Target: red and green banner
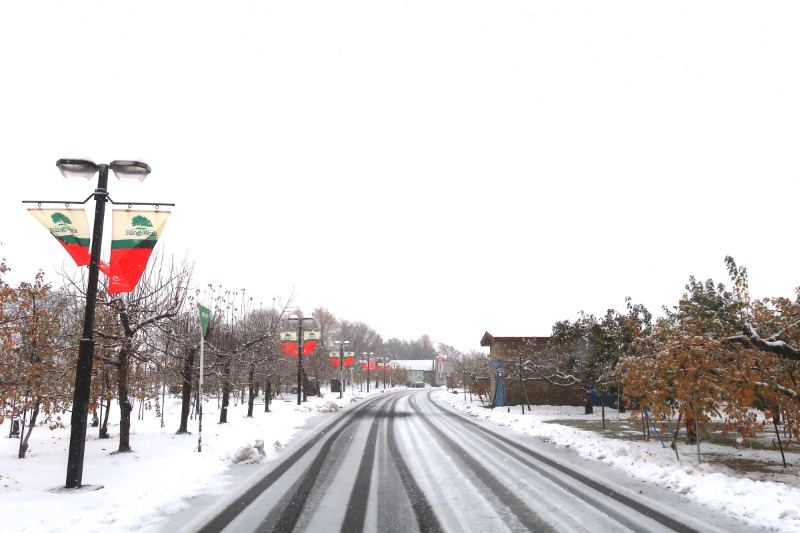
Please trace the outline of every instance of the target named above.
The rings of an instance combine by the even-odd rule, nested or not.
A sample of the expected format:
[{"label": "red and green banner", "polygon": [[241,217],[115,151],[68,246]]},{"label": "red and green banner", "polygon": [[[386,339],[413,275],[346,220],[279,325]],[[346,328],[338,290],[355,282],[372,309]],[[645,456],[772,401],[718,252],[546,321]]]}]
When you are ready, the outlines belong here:
[{"label": "red and green banner", "polygon": [[145,210],[113,210],[113,216],[109,283],[108,294],[132,291],[141,277],[154,248],[162,232],[170,211]]},{"label": "red and green banner", "polygon": [[312,353],[316,347],[319,341],[321,333],[318,331],[303,331],[303,356],[308,355]]},{"label": "red and green banner", "polygon": [[[149,211],[115,210],[113,215],[111,251],[111,258],[108,264],[100,259],[98,268],[109,277],[109,294],[132,291],[141,277],[170,213],[166,211]],[[90,245],[91,237],[86,215],[84,209],[48,209],[34,208],[28,210],[59,242],[75,261],[77,266],[88,266],[91,260]]]},{"label": "red and green banner", "polygon": [[280,340],[283,353],[290,356],[294,357],[298,357],[298,351],[297,332],[291,331],[287,332],[282,332],[280,335]]},{"label": "red and green banner", "polygon": [[355,361],[355,352],[344,352],[344,358],[340,357],[340,352],[330,352],[330,357],[332,365],[338,368],[341,364],[343,359],[344,367],[348,367],[353,365]]},{"label": "red and green banner", "polygon": [[77,266],[85,266],[90,264],[90,241],[91,237],[85,212],[83,209],[49,209],[33,208],[28,210],[59,242],[76,262]]},{"label": "red and green banner", "polygon": [[[291,332],[283,332],[279,335],[283,353],[294,357],[298,357],[298,337],[297,332],[289,331]],[[306,356],[312,353],[316,347],[320,338],[321,333],[318,331],[303,331],[303,355]]]}]

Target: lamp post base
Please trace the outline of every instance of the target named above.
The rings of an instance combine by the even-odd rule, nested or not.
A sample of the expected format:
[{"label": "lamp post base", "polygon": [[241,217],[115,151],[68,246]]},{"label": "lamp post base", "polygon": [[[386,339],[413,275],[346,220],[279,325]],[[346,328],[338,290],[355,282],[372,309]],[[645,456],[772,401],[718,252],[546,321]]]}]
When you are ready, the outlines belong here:
[{"label": "lamp post base", "polygon": [[49,491],[50,492],[59,494],[64,493],[87,492],[90,492],[102,489],[105,487],[102,485],[82,485],[77,487],[62,487],[64,486],[54,488]]}]

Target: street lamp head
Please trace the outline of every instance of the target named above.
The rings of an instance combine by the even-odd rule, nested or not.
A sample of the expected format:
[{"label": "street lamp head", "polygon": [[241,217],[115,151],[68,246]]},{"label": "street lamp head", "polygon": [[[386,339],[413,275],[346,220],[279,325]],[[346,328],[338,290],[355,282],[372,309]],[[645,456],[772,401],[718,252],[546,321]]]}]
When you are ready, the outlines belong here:
[{"label": "street lamp head", "polygon": [[[87,160],[77,159],[59,159],[56,164],[64,177],[71,180],[91,180],[101,167],[93,162]],[[140,182],[144,180],[152,170],[146,163],[135,161],[130,161],[119,160],[111,162],[108,166],[119,180],[125,182],[135,181]]]},{"label": "street lamp head", "polygon": [[145,163],[137,161],[116,160],[110,163],[109,167],[120,181],[127,182],[144,181],[151,171],[151,168]]},{"label": "street lamp head", "polygon": [[90,180],[99,171],[99,166],[91,161],[78,159],[59,159],[56,164],[62,174],[66,179],[73,180]]}]

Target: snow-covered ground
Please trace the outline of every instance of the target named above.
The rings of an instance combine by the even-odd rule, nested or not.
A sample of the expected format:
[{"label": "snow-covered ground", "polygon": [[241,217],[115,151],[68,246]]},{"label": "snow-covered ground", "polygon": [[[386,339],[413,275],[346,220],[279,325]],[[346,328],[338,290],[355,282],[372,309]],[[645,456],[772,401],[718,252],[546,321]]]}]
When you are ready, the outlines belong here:
[{"label": "snow-covered ground", "polygon": [[[622,440],[602,437],[599,433],[547,422],[555,420],[601,420],[601,411],[597,407],[593,415],[584,415],[584,407],[552,406],[535,406],[532,411],[522,414],[520,407],[485,409],[478,400],[464,402],[464,395],[440,392],[438,398],[471,415],[510,428],[514,431],[542,439],[559,446],[571,448],[583,457],[621,469],[631,476],[642,481],[664,486],[714,510],[740,519],[752,525],[783,532],[800,532],[800,481],[797,477],[798,467],[790,462],[800,462],[800,456],[788,454],[789,472],[781,476],[782,482],[771,481],[769,473],[737,474],[722,466],[712,465],[702,461],[710,456],[736,455],[737,460],[744,462],[770,462],[777,465],[781,462],[779,450],[759,450],[742,447],[738,449],[701,443],[701,464],[698,463],[696,446],[678,443],[679,461],[667,442],[666,449],[654,436],[646,443],[641,434],[641,426],[631,421],[630,426],[633,440]],[[627,420],[628,415],[607,409],[605,414],[607,421]]]},{"label": "snow-covered ground", "polygon": [[[264,413],[263,403],[256,405],[253,418],[246,418],[246,404],[230,405],[227,425],[216,424],[219,412],[216,401],[207,401],[204,408],[203,453],[197,453],[197,420],[190,421],[191,435],[176,435],[180,406],[178,399],[167,399],[164,429],[153,410],[146,411],[142,421],[134,416],[131,440],[133,453],[111,454],[117,447],[116,426],[110,425],[111,439],[98,440],[96,428],[89,428],[82,483],[103,488],[68,492],[54,492],[65,484],[69,432],[38,427],[34,430],[26,460],[17,459],[18,439],[8,438],[8,424],[0,425],[0,498],[4,531],[49,532],[78,531],[83,532],[153,530],[164,524],[164,518],[186,507],[188,499],[204,493],[222,493],[230,489],[232,478],[229,474],[233,456],[243,447],[264,441],[267,462],[295,438],[302,427],[332,408],[331,402],[344,409],[367,394],[347,391],[341,401],[336,393],[325,392],[324,398],[312,397],[300,407],[293,396],[286,395],[273,402],[270,413]],[[771,530],[800,532],[800,490],[796,478],[788,475],[783,482],[744,478],[716,465],[698,464],[692,447],[680,447],[681,460],[657,441],[606,439],[597,433],[545,422],[549,420],[599,419],[601,413],[583,415],[583,408],[538,406],[523,415],[518,409],[484,409],[478,400],[464,402],[464,396],[437,389],[435,396],[472,415],[577,451],[580,455],[620,469],[644,481],[661,484],[709,507]],[[739,453],[746,459],[760,460],[774,452],[724,448],[725,453]],[[607,410],[607,417],[616,421],[619,414]],[[711,453],[714,448],[704,443],[702,452]],[[798,457],[793,454],[786,459],[793,462]]]}]

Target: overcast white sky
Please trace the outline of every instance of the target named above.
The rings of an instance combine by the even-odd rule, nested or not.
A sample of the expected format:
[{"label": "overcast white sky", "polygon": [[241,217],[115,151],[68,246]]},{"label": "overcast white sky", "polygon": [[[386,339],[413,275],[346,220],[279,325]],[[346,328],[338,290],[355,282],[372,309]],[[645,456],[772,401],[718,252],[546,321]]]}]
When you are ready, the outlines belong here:
[{"label": "overcast white sky", "polygon": [[753,296],[792,296],[800,281],[796,240],[800,128],[798,3],[680,2],[407,2],[15,2],[0,6],[0,145],[4,175],[0,196],[0,253],[13,269],[11,280],[31,279],[39,267],[50,273],[71,259],[20,204],[25,199],[84,200],[96,185],[63,180],[54,163],[61,157],[149,162],[154,172],[141,186],[109,182],[112,200],[176,202],[160,247],[196,263],[196,282],[243,288],[264,306],[293,294],[304,311],[323,305],[341,318],[365,321],[387,339],[429,337],[465,350],[478,348],[481,335],[547,335],[555,321],[575,318],[581,309],[601,315],[607,308],[623,309],[626,295],[656,311],[677,301],[690,274],[727,283],[723,259],[729,254],[749,269]]}]

